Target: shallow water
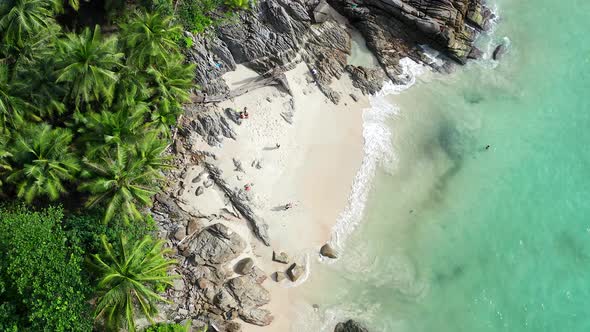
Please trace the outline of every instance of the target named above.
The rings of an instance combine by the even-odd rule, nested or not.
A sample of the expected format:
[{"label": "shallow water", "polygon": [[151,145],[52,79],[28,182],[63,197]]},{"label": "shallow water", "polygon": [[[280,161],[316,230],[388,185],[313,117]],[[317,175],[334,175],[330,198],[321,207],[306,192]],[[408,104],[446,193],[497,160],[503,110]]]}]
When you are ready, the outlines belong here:
[{"label": "shallow water", "polygon": [[319,312],[309,312],[299,330],[314,331],[331,331],[336,320],[355,318],[364,322],[374,331],[428,332],[487,331],[590,331],[590,175],[590,129],[590,40],[587,22],[590,17],[590,2],[573,0],[566,3],[549,0],[523,1],[499,0],[498,7],[502,18],[492,37],[481,39],[485,46],[492,39],[492,45],[508,35],[511,42],[509,53],[496,67],[488,60],[468,65],[450,76],[423,75],[414,87],[399,95],[387,97],[399,110],[399,114],[390,119],[391,139],[396,158],[377,172],[361,225],[347,240],[341,259],[335,263],[319,265],[304,291],[308,300],[321,306]]}]

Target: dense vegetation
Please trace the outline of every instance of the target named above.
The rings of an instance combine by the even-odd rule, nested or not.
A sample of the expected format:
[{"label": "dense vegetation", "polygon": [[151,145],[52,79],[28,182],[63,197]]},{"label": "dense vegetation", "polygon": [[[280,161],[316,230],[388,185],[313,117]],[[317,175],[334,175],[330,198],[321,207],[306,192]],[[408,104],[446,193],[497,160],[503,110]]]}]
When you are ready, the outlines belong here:
[{"label": "dense vegetation", "polygon": [[[170,167],[166,152],[171,133],[193,86],[194,68],[184,62],[182,48],[190,44],[183,36],[183,30],[201,32],[237,8],[249,8],[248,0],[207,0],[189,1],[151,0],[132,1],[114,0],[0,0],[0,200],[0,318],[0,331],[75,331],[135,329],[135,315],[153,318],[161,293],[172,279],[167,270],[174,262],[168,259],[162,241],[153,240],[154,225],[145,210],[162,183],[163,171]],[[173,325],[156,325],[153,329],[181,331],[181,327]]]}]

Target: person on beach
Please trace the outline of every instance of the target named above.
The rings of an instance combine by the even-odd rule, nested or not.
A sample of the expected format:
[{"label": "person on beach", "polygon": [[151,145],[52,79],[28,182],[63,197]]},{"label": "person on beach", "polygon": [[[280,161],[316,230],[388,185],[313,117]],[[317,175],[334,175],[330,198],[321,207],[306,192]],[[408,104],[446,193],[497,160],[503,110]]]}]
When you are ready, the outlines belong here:
[{"label": "person on beach", "polygon": [[278,143],[277,142],[275,146],[277,150],[278,149],[280,148],[280,144]]},{"label": "person on beach", "polygon": [[247,119],[249,118],[249,112],[248,114],[247,109],[245,106],[244,111],[244,118]]},{"label": "person on beach", "polygon": [[244,185],[244,190],[246,191],[250,191],[253,184],[249,183]]},{"label": "person on beach", "polygon": [[287,203],[286,205],[285,203],[284,210],[287,210],[293,207],[293,204],[291,203]]}]

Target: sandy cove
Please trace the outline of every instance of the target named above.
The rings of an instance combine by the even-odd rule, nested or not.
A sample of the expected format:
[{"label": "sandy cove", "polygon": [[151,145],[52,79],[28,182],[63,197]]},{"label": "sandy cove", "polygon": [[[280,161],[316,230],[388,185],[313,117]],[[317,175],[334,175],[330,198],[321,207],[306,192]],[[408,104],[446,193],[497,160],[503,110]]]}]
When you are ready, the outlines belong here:
[{"label": "sandy cove", "polygon": [[[244,120],[240,126],[233,126],[238,140],[224,139],[222,146],[211,147],[199,135],[192,135],[191,142],[196,149],[213,153],[218,157],[215,163],[222,171],[224,179],[233,187],[242,188],[247,184],[252,184],[248,194],[252,209],[268,223],[272,246],[268,247],[255,237],[244,218],[220,221],[248,242],[248,249],[238,258],[228,264],[230,270],[239,259],[249,257],[270,277],[274,271],[284,271],[290,266],[272,261],[272,251],[285,251],[293,262],[306,265],[306,274],[295,283],[288,280],[278,283],[270,278],[262,285],[271,292],[271,302],[265,308],[271,311],[274,317],[273,323],[266,327],[244,324],[243,331],[289,331],[292,304],[297,301],[296,286],[304,282],[311,272],[309,263],[319,257],[319,248],[330,239],[331,229],[340,213],[346,206],[353,179],[360,166],[363,152],[362,121],[362,110],[369,106],[367,97],[355,88],[347,74],[332,83],[331,87],[342,94],[340,105],[334,105],[317,89],[306,63],[301,63],[286,74],[292,96],[273,87],[264,87],[219,104],[218,109],[232,108],[240,111],[247,107],[249,118]],[[214,186],[204,190],[200,196],[194,195],[199,183],[191,183],[204,169],[200,166],[192,166],[183,179],[189,185],[179,199],[182,209],[205,215],[218,214],[221,209],[228,206],[224,194]],[[252,80],[258,74],[240,65],[237,70],[224,76],[230,87],[235,88]],[[236,171],[234,159],[241,163],[243,171]],[[283,116],[292,112],[292,124],[288,123]],[[283,208],[288,202],[295,206],[287,211]],[[354,102],[351,93],[359,100]]]}]

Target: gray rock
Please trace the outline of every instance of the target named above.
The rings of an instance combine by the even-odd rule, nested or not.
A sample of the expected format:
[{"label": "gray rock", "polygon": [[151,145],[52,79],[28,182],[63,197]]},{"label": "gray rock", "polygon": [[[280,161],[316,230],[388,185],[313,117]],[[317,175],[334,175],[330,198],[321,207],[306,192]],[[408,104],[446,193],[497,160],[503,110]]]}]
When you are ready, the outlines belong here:
[{"label": "gray rock", "polygon": [[278,271],[274,273],[274,277],[273,278],[276,282],[280,282],[286,279],[287,277],[286,273],[284,272]]},{"label": "gray rock", "polygon": [[174,290],[182,292],[185,288],[185,284],[183,280],[184,279],[177,278],[179,279],[174,279],[173,284]]},{"label": "gray rock", "polygon": [[233,206],[251,225],[254,233],[265,245],[270,246],[270,239],[268,233],[268,226],[264,220],[255,214],[244,198],[240,196],[240,190],[232,190],[229,185],[221,176],[222,173],[220,169],[213,165],[205,162],[205,166],[209,172],[211,178],[226,195]]},{"label": "gray rock", "polygon": [[480,49],[476,47],[472,47],[472,48],[467,57],[468,59],[472,59],[476,60],[477,59],[481,59],[483,55],[483,53]]},{"label": "gray rock", "polygon": [[240,117],[240,113],[235,110],[230,108],[226,108],[224,111],[225,114],[227,118],[228,118],[232,121],[238,125],[241,125],[243,120]]},{"label": "gray rock", "polygon": [[248,257],[241,260],[237,263],[234,270],[238,273],[244,275],[245,275],[251,272],[254,266],[254,262],[252,258]]},{"label": "gray rock", "polygon": [[368,332],[368,330],[359,323],[353,320],[349,320],[343,323],[342,322],[337,324],[334,330],[334,332]]},{"label": "gray rock", "polygon": [[204,229],[187,244],[187,251],[191,254],[197,264],[223,264],[238,257],[243,252],[246,247],[246,242],[237,234],[222,224],[218,223]]},{"label": "gray rock", "polygon": [[500,60],[505,54],[507,50],[505,43],[501,43],[494,49],[493,54],[492,56],[494,60]]},{"label": "gray rock", "polygon": [[359,99],[358,98],[355,94],[351,93],[350,96],[352,100],[353,98],[353,101],[358,102]]},{"label": "gray rock", "polygon": [[256,283],[261,284],[268,278],[265,272],[256,266],[254,266],[248,275],[253,278],[253,279]]},{"label": "gray rock", "polygon": [[273,261],[285,264],[288,264],[289,262],[289,256],[284,252],[279,252],[273,251],[273,258],[272,256]]},{"label": "gray rock", "polygon": [[191,235],[192,234],[196,231],[197,231],[199,227],[198,222],[196,219],[191,219],[188,223],[187,231],[187,235]]},{"label": "gray rock", "polygon": [[323,245],[320,250],[320,254],[323,256],[334,259],[338,257],[337,254],[337,252],[327,243]]},{"label": "gray rock", "polygon": [[297,281],[305,272],[305,268],[302,266],[295,263],[290,266],[291,267],[287,270],[287,274],[290,280],[293,282]]},{"label": "gray rock", "polygon": [[270,293],[250,276],[246,275],[230,279],[225,284],[225,288],[233,297],[237,302],[241,308],[246,308],[259,307],[269,303],[270,301]]},{"label": "gray rock", "polygon": [[239,323],[235,322],[228,322],[225,327],[225,331],[230,332],[241,332],[242,330],[241,326]]},{"label": "gray rock", "polygon": [[195,195],[198,196],[199,196],[204,193],[204,188],[202,186],[198,186],[195,192]]},{"label": "gray rock", "polygon": [[174,238],[179,241],[181,241],[186,235],[186,231],[185,227],[182,226],[178,227],[178,228],[174,234]]},{"label": "gray rock", "polygon": [[[378,68],[366,68],[361,66],[357,66],[347,65],[345,68],[350,75],[354,86],[361,90],[365,94],[371,95],[378,92],[382,89],[385,79],[385,73],[382,69]],[[356,96],[353,100],[357,101]]]},{"label": "gray rock", "polygon": [[241,161],[235,158],[232,158],[233,163],[235,168],[234,170],[238,172],[244,172]]},{"label": "gray rock", "polygon": [[258,308],[252,308],[247,310],[243,310],[239,312],[239,317],[244,321],[248,323],[260,326],[266,326],[273,322],[274,317],[272,315],[269,310]]}]

